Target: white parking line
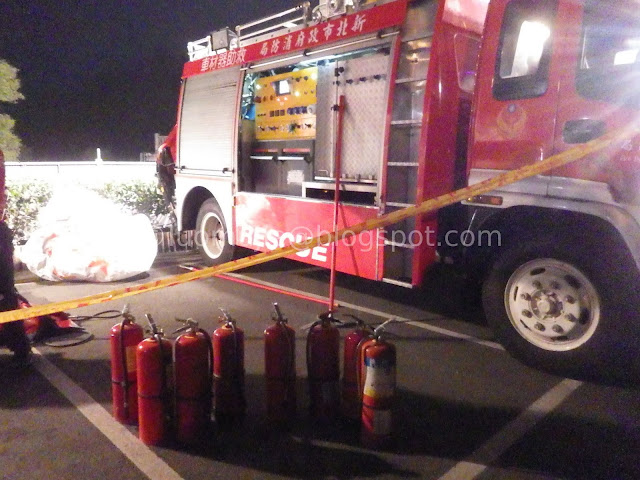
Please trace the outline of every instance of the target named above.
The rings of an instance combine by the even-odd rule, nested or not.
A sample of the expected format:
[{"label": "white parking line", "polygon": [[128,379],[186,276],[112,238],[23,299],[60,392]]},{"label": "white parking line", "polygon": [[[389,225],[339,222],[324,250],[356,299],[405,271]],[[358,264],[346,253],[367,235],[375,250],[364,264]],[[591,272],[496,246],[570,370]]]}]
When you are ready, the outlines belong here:
[{"label": "white parking line", "polygon": [[[498,350],[504,350],[504,347],[498,343],[477,338],[470,335],[464,334],[432,325],[422,321],[418,321],[377,310],[342,301],[337,301],[338,304],[347,308],[387,319],[393,317],[400,322],[419,328],[443,335],[467,341]],[[328,297],[314,294],[300,290],[261,280],[256,279],[245,275],[234,273],[227,273],[226,275],[253,282],[257,284],[272,288],[276,288],[298,294],[303,294],[321,300],[329,300]]]},{"label": "white parking line", "polygon": [[557,407],[583,383],[579,381],[564,379],[533,403],[529,407],[471,454],[466,460],[458,463],[438,480],[471,480],[475,478],[488,468],[486,464],[492,463],[529,431],[542,419]]},{"label": "white parking line", "polygon": [[32,348],[35,354],[34,367],[63,395],[144,474],[151,480],[182,480],[181,476],[177,473],[134,435],[123,425],[114,420],[112,416],[86,392],[65,374],[48,360],[37,350],[37,349]]}]

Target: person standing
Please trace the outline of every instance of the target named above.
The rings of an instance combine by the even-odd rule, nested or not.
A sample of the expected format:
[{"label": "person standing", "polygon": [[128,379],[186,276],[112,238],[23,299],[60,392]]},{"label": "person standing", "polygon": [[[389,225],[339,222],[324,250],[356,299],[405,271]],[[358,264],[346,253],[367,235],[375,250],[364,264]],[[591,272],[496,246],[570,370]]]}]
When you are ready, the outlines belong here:
[{"label": "person standing", "polygon": [[[0,311],[14,310],[18,308],[17,292],[15,288],[12,233],[5,220],[6,209],[5,172],[4,154],[0,148],[0,211],[2,215],[0,219]],[[23,320],[8,323],[0,324],[0,345],[4,345],[14,353],[14,360],[20,364],[28,364],[31,356],[31,349],[29,340],[26,334]]]}]

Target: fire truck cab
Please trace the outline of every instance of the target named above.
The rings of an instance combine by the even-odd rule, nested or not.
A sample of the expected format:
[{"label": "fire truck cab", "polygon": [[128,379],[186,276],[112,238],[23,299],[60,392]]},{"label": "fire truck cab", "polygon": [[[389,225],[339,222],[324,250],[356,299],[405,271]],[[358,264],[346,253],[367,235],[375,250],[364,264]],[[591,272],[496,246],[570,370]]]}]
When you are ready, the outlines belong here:
[{"label": "fire truck cab", "polygon": [[[633,126],[640,104],[640,16],[636,0],[434,0],[322,1],[313,8],[307,3],[231,30],[225,28],[188,45],[189,61],[185,64],[177,118],[176,199],[179,228],[195,230],[198,246],[209,265],[231,260],[235,245],[263,252],[332,230],[336,176],[340,185],[339,228],[352,225],[533,163],[596,138],[609,131]],[[640,210],[638,206],[640,137],[630,132],[628,140],[554,171],[500,188],[494,192],[388,228],[365,232],[337,244],[336,270],[407,287],[419,287],[430,266],[445,259],[458,263],[482,283],[483,303],[488,322],[507,349],[525,362],[567,374],[589,370],[601,361],[633,347],[639,324],[629,305],[636,305],[640,254]],[[329,266],[331,250],[322,245],[291,256],[313,265]]]}]

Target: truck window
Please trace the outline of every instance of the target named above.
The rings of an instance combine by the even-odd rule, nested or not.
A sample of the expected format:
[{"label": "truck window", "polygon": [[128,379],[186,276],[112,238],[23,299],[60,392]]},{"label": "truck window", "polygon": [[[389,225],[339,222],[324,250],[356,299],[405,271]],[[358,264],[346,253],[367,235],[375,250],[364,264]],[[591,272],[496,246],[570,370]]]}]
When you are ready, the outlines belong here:
[{"label": "truck window", "polygon": [[585,6],[581,45],[582,49],[577,72],[577,90],[584,97],[636,108],[640,107],[640,18],[628,2],[595,0],[588,0]]},{"label": "truck window", "polygon": [[468,93],[472,93],[475,87],[477,62],[480,43],[479,39],[463,34],[459,33],[454,36],[454,45],[458,83],[460,89]]},{"label": "truck window", "polygon": [[548,81],[548,70],[550,58],[550,40],[552,28],[552,21],[556,7],[556,1],[546,0],[539,2],[532,2],[528,0],[515,0],[507,5],[500,35],[500,45],[498,53],[493,91],[495,98],[499,100],[507,100],[536,97],[545,93]]}]

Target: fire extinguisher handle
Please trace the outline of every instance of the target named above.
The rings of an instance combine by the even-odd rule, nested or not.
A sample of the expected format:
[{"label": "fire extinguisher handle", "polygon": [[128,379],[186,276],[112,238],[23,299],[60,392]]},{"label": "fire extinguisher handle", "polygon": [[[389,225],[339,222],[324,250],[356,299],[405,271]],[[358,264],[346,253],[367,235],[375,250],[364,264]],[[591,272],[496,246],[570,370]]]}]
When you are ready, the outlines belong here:
[{"label": "fire extinguisher handle", "polygon": [[181,327],[177,329],[172,333],[174,334],[178,333],[191,329],[197,332],[199,324],[199,323],[191,318],[190,317],[186,319],[176,318],[174,319],[178,322],[184,323],[184,326]]},{"label": "fire extinguisher handle", "polygon": [[320,322],[326,324],[334,323],[335,324],[341,325],[344,323],[333,315],[335,312],[330,310],[330,311],[325,312],[318,315],[318,322]]},{"label": "fire extinguisher handle", "polygon": [[129,303],[125,304],[122,310],[121,314],[126,324],[127,323],[131,323],[135,322],[135,320],[134,316],[130,313],[130,308]]},{"label": "fire extinguisher handle", "polygon": [[327,322],[331,322],[336,320],[333,316],[333,312],[332,311],[328,311],[318,315],[318,320],[320,321]]},{"label": "fire extinguisher handle", "polygon": [[388,334],[390,332],[386,332],[386,328],[389,324],[393,323],[397,323],[399,321],[395,318],[397,317],[392,317],[387,320],[381,324],[376,327],[373,331],[373,336],[378,339],[382,336],[383,333]]},{"label": "fire extinguisher handle", "polygon": [[277,302],[273,302],[274,309],[275,311],[275,315],[272,319],[277,322],[283,323],[287,323],[287,318],[283,315]]},{"label": "fire extinguisher handle", "polygon": [[221,321],[223,321],[230,325],[235,323],[235,322],[229,313],[227,309],[221,307],[220,310],[222,312],[223,318]]},{"label": "fire extinguisher handle", "polygon": [[157,326],[156,322],[155,321],[150,314],[145,314],[145,316],[151,328],[151,332],[154,337],[160,334],[161,333]]},{"label": "fire extinguisher handle", "polygon": [[347,313],[344,317],[349,317],[353,319],[353,322],[342,322],[339,328],[346,328],[355,327],[368,330],[372,332],[374,331],[373,327],[367,324],[360,318],[355,315]]}]

